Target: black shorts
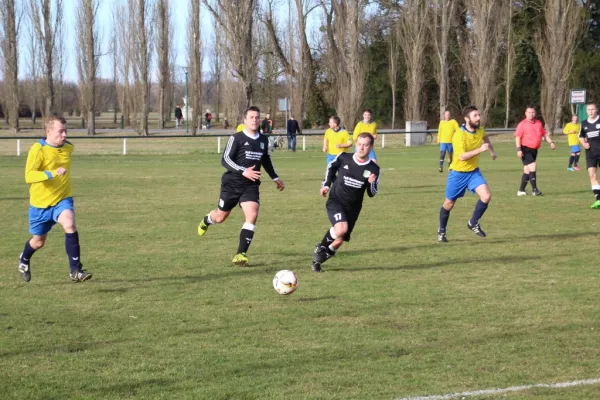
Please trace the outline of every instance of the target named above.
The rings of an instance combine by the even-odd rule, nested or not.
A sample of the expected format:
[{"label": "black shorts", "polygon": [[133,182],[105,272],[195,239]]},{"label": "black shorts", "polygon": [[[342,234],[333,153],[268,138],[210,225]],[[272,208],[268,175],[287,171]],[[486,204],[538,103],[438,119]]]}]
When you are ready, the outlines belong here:
[{"label": "black shorts", "polygon": [[600,155],[595,155],[592,151],[588,150],[586,150],[586,168],[600,168]]},{"label": "black shorts", "polygon": [[222,182],[218,206],[219,209],[226,212],[230,211],[238,204],[244,202],[255,202],[260,204],[259,195],[259,184],[236,184],[223,178]]},{"label": "black shorts", "polygon": [[350,241],[352,231],[359,216],[360,212],[360,207],[356,210],[349,207],[343,205],[336,201],[328,200],[326,204],[326,208],[327,214],[332,226],[339,222],[348,222],[348,229],[346,233],[343,238],[344,241]]},{"label": "black shorts", "polygon": [[521,147],[523,155],[522,160],[523,165],[526,166],[535,162],[536,162],[538,151],[537,149],[532,149],[525,146]]}]

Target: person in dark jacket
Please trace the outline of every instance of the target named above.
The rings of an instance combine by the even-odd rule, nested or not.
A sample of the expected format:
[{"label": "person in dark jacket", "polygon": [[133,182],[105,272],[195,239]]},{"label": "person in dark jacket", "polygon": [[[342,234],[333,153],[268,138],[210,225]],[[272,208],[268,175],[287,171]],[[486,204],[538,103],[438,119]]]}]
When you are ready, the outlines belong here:
[{"label": "person in dark jacket", "polygon": [[292,115],[289,120],[287,122],[287,127],[286,125],[288,144],[288,150],[290,149],[295,152],[296,150],[296,133],[302,134],[298,123]]},{"label": "person in dark jacket", "polygon": [[179,104],[177,104],[174,112],[176,120],[176,127],[177,129],[181,127],[181,122],[183,118],[183,114]]}]

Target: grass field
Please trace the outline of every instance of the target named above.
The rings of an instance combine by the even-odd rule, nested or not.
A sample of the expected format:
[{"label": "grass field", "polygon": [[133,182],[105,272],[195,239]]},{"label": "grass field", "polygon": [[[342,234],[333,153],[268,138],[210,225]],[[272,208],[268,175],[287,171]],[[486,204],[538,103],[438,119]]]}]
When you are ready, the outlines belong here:
[{"label": "grass field", "polygon": [[[600,374],[600,327],[598,255],[600,211],[588,209],[593,200],[586,172],[567,173],[568,146],[562,140],[554,153],[546,147],[540,151],[538,180],[545,197],[516,197],[521,171],[510,140],[497,140],[498,161],[482,155],[482,170],[492,189],[492,203],[481,223],[489,236],[482,240],[465,228],[477,198],[469,194],[457,203],[448,223],[449,244],[437,244],[436,233],[446,174],[437,173],[437,146],[407,148],[396,146],[377,151],[383,171],[379,196],[367,200],[351,241],[317,275],[309,269],[313,248],[328,227],[323,201],[317,194],[326,163],[316,140],[306,152],[274,152],[274,164],[288,188],[280,194],[267,179],[261,187],[261,213],[249,255],[251,267],[242,269],[231,264],[243,220],[239,209],[223,225],[211,227],[205,237],[196,236],[197,222],[217,202],[222,169],[214,138],[148,143],[153,148],[122,157],[118,140],[114,150],[103,151],[104,141],[77,141],[72,174],[84,266],[95,274],[91,282],[70,284],[63,235],[57,227],[50,233],[47,246],[33,257],[31,283],[22,282],[16,269],[17,257],[27,237],[28,190],[23,180],[25,158],[3,148],[0,160],[3,239],[0,243],[0,398],[9,399],[389,399],[598,378]],[[600,399],[600,384],[558,389],[538,389],[478,397],[488,399]],[[277,296],[271,285],[273,275],[280,269],[293,269],[299,276],[299,289],[292,296]]]}]

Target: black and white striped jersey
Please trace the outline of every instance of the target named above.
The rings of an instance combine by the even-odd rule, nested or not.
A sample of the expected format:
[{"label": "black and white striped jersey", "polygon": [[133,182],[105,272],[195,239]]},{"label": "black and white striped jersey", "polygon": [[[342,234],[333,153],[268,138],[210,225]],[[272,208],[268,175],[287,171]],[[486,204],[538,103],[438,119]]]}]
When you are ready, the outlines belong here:
[{"label": "black and white striped jersey", "polygon": [[591,151],[595,155],[600,155],[600,117],[597,117],[594,121],[590,121],[587,119],[581,122],[580,129],[579,138],[586,138],[591,148],[587,151]]},{"label": "black and white striped jersey", "polygon": [[[328,164],[322,187],[329,187],[329,199],[334,200],[348,208],[361,208],[366,190],[370,198],[377,194],[380,174],[380,168],[374,161],[370,160],[360,163],[355,157],[353,153],[340,153],[332,162]],[[372,183],[368,182],[369,177],[372,173],[376,176],[376,180]]]},{"label": "black and white striped jersey", "polygon": [[260,170],[262,166],[272,179],[277,179],[278,176],[273,166],[271,158],[268,152],[268,137],[258,133],[254,136],[251,136],[242,131],[236,133],[229,138],[225,147],[221,163],[227,170],[222,178],[231,179],[232,182],[237,182],[244,184],[260,183],[259,181],[253,182],[241,175],[245,169],[254,166],[254,170]]}]

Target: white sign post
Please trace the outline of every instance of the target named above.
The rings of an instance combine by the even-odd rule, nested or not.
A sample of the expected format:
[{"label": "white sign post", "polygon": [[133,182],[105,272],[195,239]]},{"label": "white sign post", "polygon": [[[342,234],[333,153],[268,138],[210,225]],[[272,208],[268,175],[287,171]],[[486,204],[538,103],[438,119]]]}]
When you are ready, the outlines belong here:
[{"label": "white sign post", "polygon": [[289,118],[288,114],[289,108],[289,100],[286,96],[286,98],[282,98],[278,99],[278,110],[281,112],[285,112],[286,118],[286,125]]}]

